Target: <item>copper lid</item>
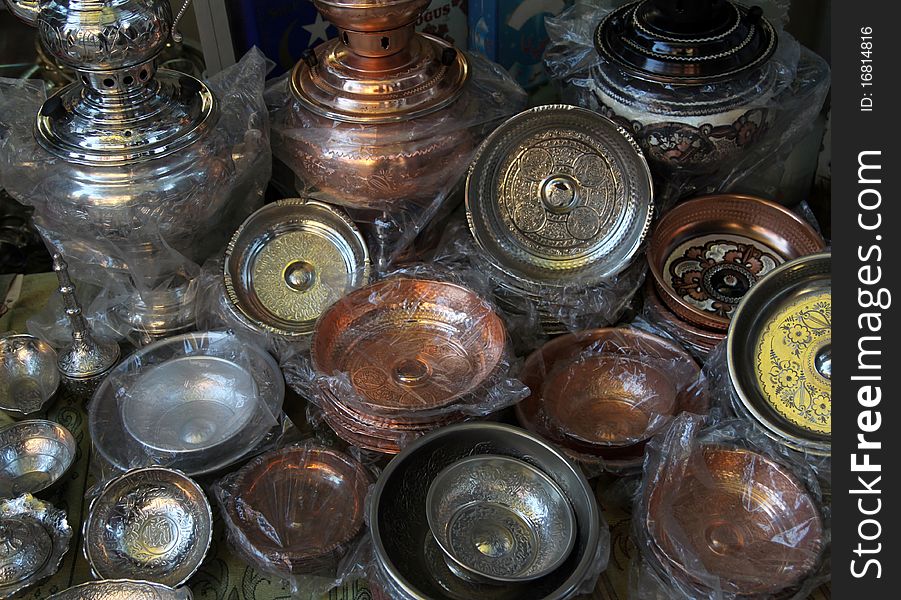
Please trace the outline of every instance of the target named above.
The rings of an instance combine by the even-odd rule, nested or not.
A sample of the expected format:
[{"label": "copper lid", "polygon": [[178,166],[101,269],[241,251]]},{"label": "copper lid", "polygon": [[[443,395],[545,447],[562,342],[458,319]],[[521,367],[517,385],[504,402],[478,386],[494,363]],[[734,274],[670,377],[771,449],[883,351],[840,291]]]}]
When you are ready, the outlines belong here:
[{"label": "copper lid", "polygon": [[730,0],[638,0],[612,11],[598,26],[595,36],[595,46],[602,57],[638,78],[668,84],[700,84],[733,78],[762,65],[772,56],[777,44],[777,34],[759,7],[746,7]]},{"label": "copper lid", "polygon": [[339,29],[339,37],[319,45],[298,62],[291,75],[290,86],[295,97],[311,112],[337,121],[357,123],[387,123],[412,119],[440,110],[454,102],[462,92],[469,75],[469,67],[464,55],[442,39],[415,32],[415,21],[428,4],[426,0],[381,0],[377,2],[330,0],[316,0],[315,4],[321,13]]},{"label": "copper lid", "polygon": [[587,284],[617,274],[627,265],[642,244],[652,217],[652,183],[648,166],[638,146],[625,130],[593,111],[566,105],[548,105],[527,110],[504,123],[482,144],[470,168],[466,190],[466,208],[471,234],[495,266],[515,278],[555,285],[570,284],[579,277]]},{"label": "copper lid", "polygon": [[708,330],[725,331],[736,306],[756,282],[787,260],[821,251],[825,246],[823,239],[809,224],[789,210],[768,200],[740,194],[723,194],[698,198],[679,204],[661,218],[650,237],[647,255],[655,285],[661,299],[669,309],[681,318]]},{"label": "copper lid", "polygon": [[286,199],[263,207],[248,218],[235,233],[226,251],[223,276],[228,299],[247,323],[253,328],[288,337],[311,335],[316,320],[326,308],[350,291],[368,282],[370,266],[366,244],[356,226],[343,211],[320,202],[306,199]]},{"label": "copper lid", "polygon": [[730,375],[741,403],[738,408],[761,426],[766,433],[789,447],[819,455],[831,455],[831,254],[818,254],[787,263],[762,280],[745,298],[733,318],[727,340],[727,356]]}]

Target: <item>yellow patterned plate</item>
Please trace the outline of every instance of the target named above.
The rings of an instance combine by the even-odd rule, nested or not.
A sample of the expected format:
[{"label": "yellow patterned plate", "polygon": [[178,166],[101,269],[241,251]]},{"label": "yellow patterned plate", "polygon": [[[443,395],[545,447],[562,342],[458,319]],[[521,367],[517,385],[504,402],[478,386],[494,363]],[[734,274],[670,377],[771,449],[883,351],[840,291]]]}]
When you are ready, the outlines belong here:
[{"label": "yellow patterned plate", "polygon": [[740,400],[739,412],[755,420],[768,434],[790,447],[819,455],[828,455],[831,451],[831,254],[816,254],[786,263],[759,282],[744,299],[736,311],[730,326],[727,349],[729,371]]},{"label": "yellow patterned plate", "polygon": [[369,259],[366,245],[359,231],[347,215],[339,209],[314,200],[300,199],[286,199],[263,207],[248,218],[235,233],[227,249],[224,268],[224,279],[227,296],[238,317],[253,329],[290,338],[307,336],[312,333],[315,322],[325,309],[350,291],[369,282]]}]

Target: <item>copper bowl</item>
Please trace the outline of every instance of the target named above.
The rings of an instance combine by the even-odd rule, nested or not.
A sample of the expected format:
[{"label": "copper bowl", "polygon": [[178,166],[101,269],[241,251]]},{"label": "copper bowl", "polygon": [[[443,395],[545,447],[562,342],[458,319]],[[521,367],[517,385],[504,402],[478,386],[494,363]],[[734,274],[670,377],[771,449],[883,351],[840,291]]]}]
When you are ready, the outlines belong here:
[{"label": "copper bowl", "polygon": [[313,4],[325,19],[339,28],[356,31],[375,32],[386,31],[416,20],[424,8],[428,6],[430,0],[382,0],[378,2],[374,2],[363,0],[313,0]]},{"label": "copper bowl", "polygon": [[726,337],[725,332],[705,329],[684,320],[670,310],[661,300],[653,281],[649,279],[646,283],[644,289],[644,299],[645,315],[651,322],[679,340],[682,344],[691,349],[699,356],[705,357],[717,347]]},{"label": "copper bowl", "polygon": [[646,525],[655,553],[663,564],[668,564],[697,585],[708,586],[711,576],[718,579],[723,591],[743,596],[771,595],[796,586],[813,571],[819,561],[824,545],[823,522],[814,498],[789,471],[766,456],[746,449],[709,444],[699,448],[690,458],[685,472],[676,477],[662,479],[649,490]]},{"label": "copper bowl", "polygon": [[[692,357],[675,343],[637,329],[628,327],[597,329],[563,335],[550,341],[530,355],[524,363],[520,378],[533,393],[516,406],[517,418],[523,426],[562,447],[574,458],[584,463],[597,463],[615,470],[640,466],[644,453],[644,445],[648,435],[640,435],[634,440],[623,435],[616,444],[612,433],[640,429],[642,424],[655,423],[650,433],[668,420],[669,415],[684,411],[705,414],[708,409],[708,399],[704,387],[681,383],[696,381],[700,374],[700,369]],[[652,422],[639,411],[627,412],[629,423],[617,422],[611,430],[597,427],[610,414],[602,404],[594,414],[598,421],[585,419],[585,413],[569,410],[567,405],[573,399],[548,385],[558,373],[566,373],[565,369],[588,359],[592,362],[600,358],[612,365],[618,360],[632,361],[628,367],[635,374],[639,369],[650,374],[659,390],[669,393],[670,388],[676,392],[671,407],[667,410],[668,401],[661,402],[662,412]],[[599,366],[588,362],[591,367]]]},{"label": "copper bowl", "polygon": [[311,348],[312,363],[316,372],[327,377],[346,376],[353,398],[344,400],[345,404],[368,414],[401,416],[419,411],[437,411],[475,395],[502,361],[506,342],[506,333],[502,321],[489,304],[468,289],[449,283],[417,279],[396,278],[379,282],[352,292],[325,312],[317,324]]},{"label": "copper bowl", "polygon": [[234,485],[234,493],[224,505],[230,520],[229,526],[237,530],[239,539],[270,564],[298,573],[322,562],[339,557],[362,529],[364,522],[364,502],[370,482],[369,474],[359,462],[340,452],[326,448],[295,446],[268,453],[255,459],[238,472]]},{"label": "copper bowl", "polygon": [[707,329],[725,331],[739,301],[757,281],[786,261],[821,251],[825,246],[823,239],[809,224],[789,210],[773,202],[752,196],[736,194],[725,194],[697,198],[680,204],[664,215],[651,235],[647,255],[655,285],[664,304],[680,318]]}]

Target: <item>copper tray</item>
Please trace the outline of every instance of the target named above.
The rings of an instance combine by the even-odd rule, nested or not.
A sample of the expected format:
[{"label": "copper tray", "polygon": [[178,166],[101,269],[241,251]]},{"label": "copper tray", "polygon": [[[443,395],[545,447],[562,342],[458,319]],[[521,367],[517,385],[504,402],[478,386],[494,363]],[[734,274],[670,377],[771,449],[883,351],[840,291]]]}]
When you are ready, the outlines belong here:
[{"label": "copper tray", "polygon": [[798,584],[811,573],[818,563],[824,544],[824,532],[821,516],[814,499],[790,472],[764,455],[740,448],[706,444],[697,450],[679,477],[663,479],[649,490],[648,513],[645,523],[657,556],[698,584],[705,585],[704,574],[719,578],[724,592],[746,596],[775,594]]},{"label": "copper tray", "polygon": [[650,238],[647,255],[655,285],[663,302],[679,317],[707,329],[725,331],[737,304],[756,282],[787,260],[821,251],[826,246],[820,235],[800,217],[780,205],[757,197],[735,194],[725,194],[697,198],[680,204],[661,218]]},{"label": "copper tray", "polygon": [[364,521],[364,503],[370,480],[369,474],[359,462],[344,454],[331,449],[311,447],[289,447],[257,457],[238,472],[234,485],[234,494],[225,505],[232,523],[240,530],[242,539],[271,564],[289,567],[294,572],[342,553],[362,529]]},{"label": "copper tray", "polygon": [[468,289],[449,283],[417,279],[396,278],[382,281],[354,291],[329,309],[318,322],[312,343],[311,356],[315,372],[327,376],[347,375],[353,397],[343,402],[361,412],[393,416],[444,408],[477,392],[501,363],[505,352],[506,334],[502,321],[489,304]]}]

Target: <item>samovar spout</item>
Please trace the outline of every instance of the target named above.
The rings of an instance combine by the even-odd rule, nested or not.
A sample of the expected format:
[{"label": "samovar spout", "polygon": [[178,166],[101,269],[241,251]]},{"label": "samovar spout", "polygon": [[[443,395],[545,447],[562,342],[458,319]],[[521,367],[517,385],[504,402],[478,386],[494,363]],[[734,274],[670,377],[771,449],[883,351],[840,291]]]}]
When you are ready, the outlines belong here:
[{"label": "samovar spout", "polygon": [[36,26],[39,12],[40,11],[39,0],[4,0],[9,10],[16,16],[31,26]]}]

